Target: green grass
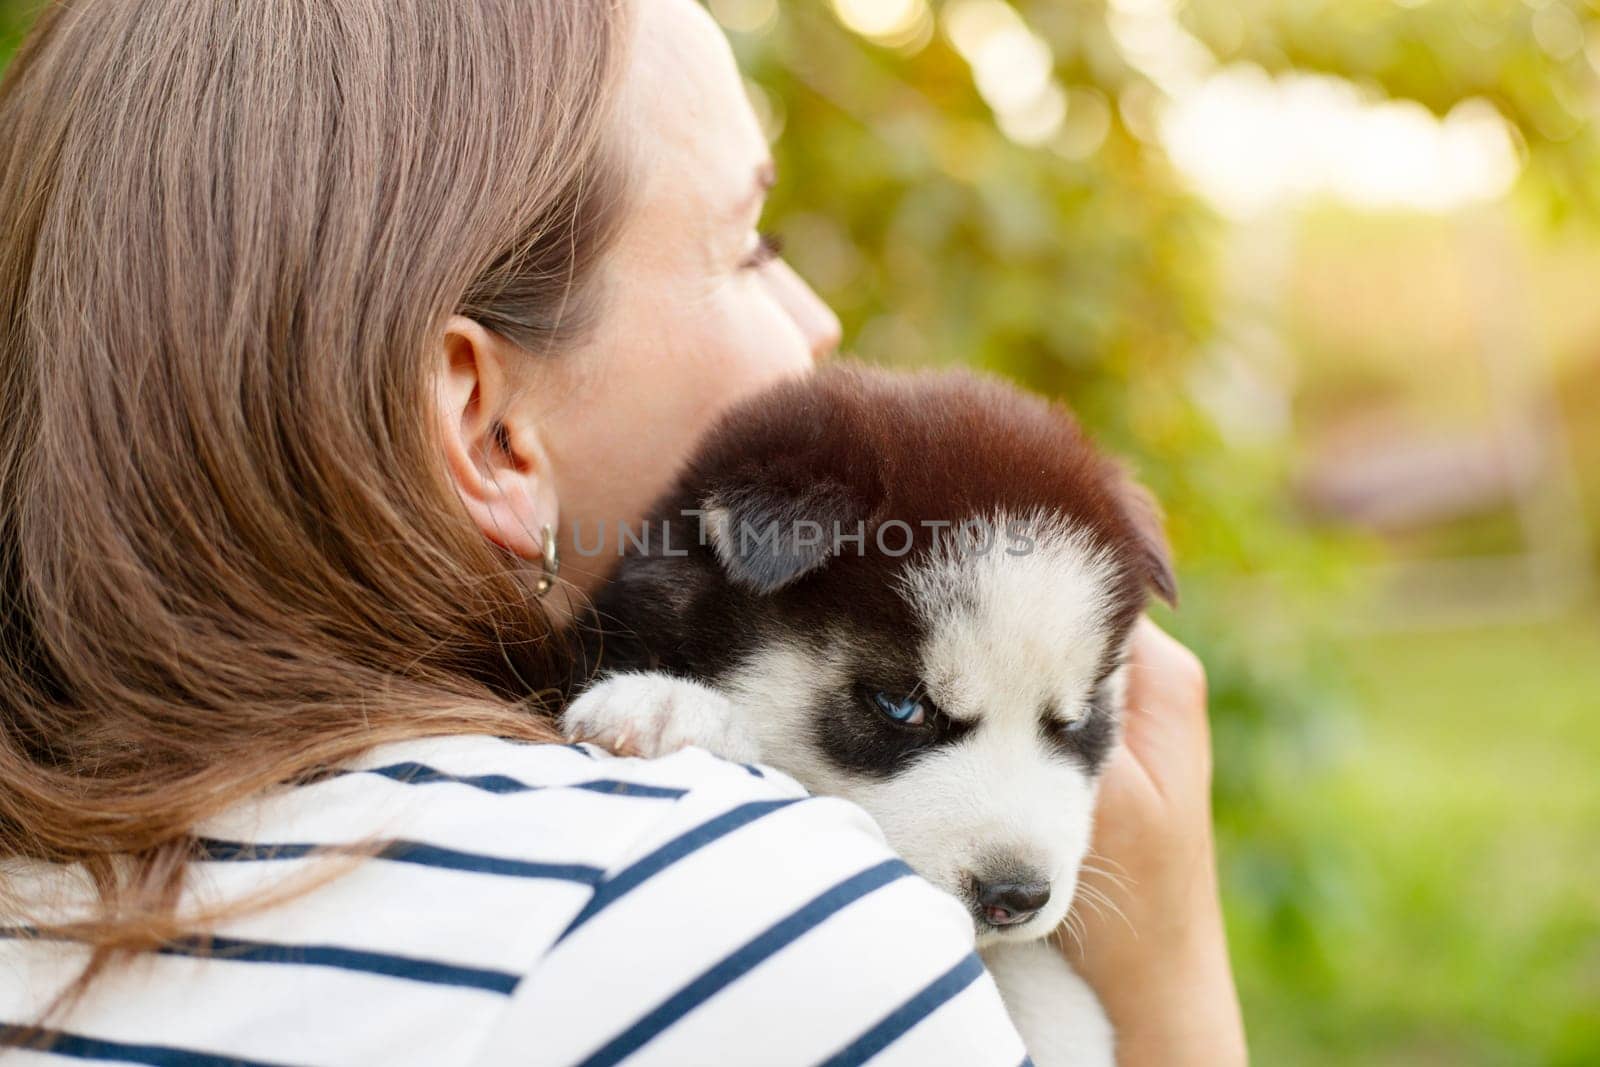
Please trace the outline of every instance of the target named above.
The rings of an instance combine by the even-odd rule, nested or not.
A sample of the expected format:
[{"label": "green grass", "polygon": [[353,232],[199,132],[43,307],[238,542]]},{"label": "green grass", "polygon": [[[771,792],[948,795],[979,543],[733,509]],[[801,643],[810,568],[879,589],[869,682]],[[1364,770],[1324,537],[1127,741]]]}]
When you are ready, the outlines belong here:
[{"label": "green grass", "polygon": [[1557,624],[1476,632],[1372,637],[1349,642],[1346,653],[1360,709],[1352,734],[1342,739],[1340,758],[1311,780],[1278,783],[1271,819],[1294,840],[1312,842],[1320,861],[1317,899],[1308,903],[1300,932],[1247,913],[1234,925],[1235,949],[1257,1063],[1315,1066],[1325,1064],[1575,1065],[1600,1063],[1600,619],[1592,617]]}]

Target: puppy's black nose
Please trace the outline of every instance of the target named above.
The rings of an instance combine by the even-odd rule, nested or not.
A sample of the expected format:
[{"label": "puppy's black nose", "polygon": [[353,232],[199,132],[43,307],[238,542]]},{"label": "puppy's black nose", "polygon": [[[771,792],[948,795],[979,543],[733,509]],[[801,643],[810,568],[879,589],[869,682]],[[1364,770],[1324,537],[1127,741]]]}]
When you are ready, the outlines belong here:
[{"label": "puppy's black nose", "polygon": [[1050,900],[1051,888],[1048,883],[987,883],[979,881],[976,886],[976,899],[987,921],[995,926],[1008,926],[1023,923],[1032,918]]}]

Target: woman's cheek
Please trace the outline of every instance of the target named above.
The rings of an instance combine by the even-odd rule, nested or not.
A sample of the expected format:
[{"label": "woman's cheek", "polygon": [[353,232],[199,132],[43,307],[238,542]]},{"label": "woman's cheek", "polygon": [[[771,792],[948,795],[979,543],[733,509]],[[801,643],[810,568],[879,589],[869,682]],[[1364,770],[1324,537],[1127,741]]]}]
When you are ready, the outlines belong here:
[{"label": "woman's cheek", "polygon": [[743,392],[749,392],[810,371],[813,364],[810,349],[800,328],[757,278],[749,276],[738,286],[723,316],[721,345],[724,352],[724,370],[737,379]]}]

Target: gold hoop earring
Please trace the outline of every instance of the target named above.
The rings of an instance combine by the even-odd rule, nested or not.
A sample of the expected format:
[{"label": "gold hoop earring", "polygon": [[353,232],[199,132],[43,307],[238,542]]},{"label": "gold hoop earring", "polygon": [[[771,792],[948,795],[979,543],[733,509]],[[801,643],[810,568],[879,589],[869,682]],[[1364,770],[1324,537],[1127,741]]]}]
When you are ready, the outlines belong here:
[{"label": "gold hoop earring", "polygon": [[543,598],[554,586],[559,576],[560,562],[558,557],[556,531],[552,525],[546,524],[541,530],[541,560],[542,572],[535,586],[536,596]]},{"label": "gold hoop earring", "polygon": [[539,531],[539,548],[542,554],[541,563],[544,573],[539,574],[539,581],[534,584],[533,592],[540,597],[555,588],[555,581],[562,573],[562,561],[555,553],[555,527],[547,523],[543,530]]}]

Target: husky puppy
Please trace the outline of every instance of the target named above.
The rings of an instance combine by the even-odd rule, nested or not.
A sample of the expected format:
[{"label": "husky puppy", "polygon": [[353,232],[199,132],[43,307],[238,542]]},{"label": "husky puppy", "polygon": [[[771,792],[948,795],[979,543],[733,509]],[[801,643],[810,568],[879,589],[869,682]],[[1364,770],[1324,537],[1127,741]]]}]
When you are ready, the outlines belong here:
[{"label": "husky puppy", "polygon": [[1112,1035],[1098,1003],[1044,939],[1065,921],[1088,845],[1097,777],[1118,735],[1126,644],[1151,591],[1170,603],[1177,597],[1173,569],[1154,500],[1093,447],[1066,410],[997,382],[962,373],[892,374],[837,364],[738,406],[706,437],[596,603],[598,680],[570,705],[563,719],[569,734],[654,754],[695,743],[727,758],[773,764],[817,793],[845,797],[867,810],[913,869],[966,904],[986,959],[1039,1066],[1112,1063]]}]

